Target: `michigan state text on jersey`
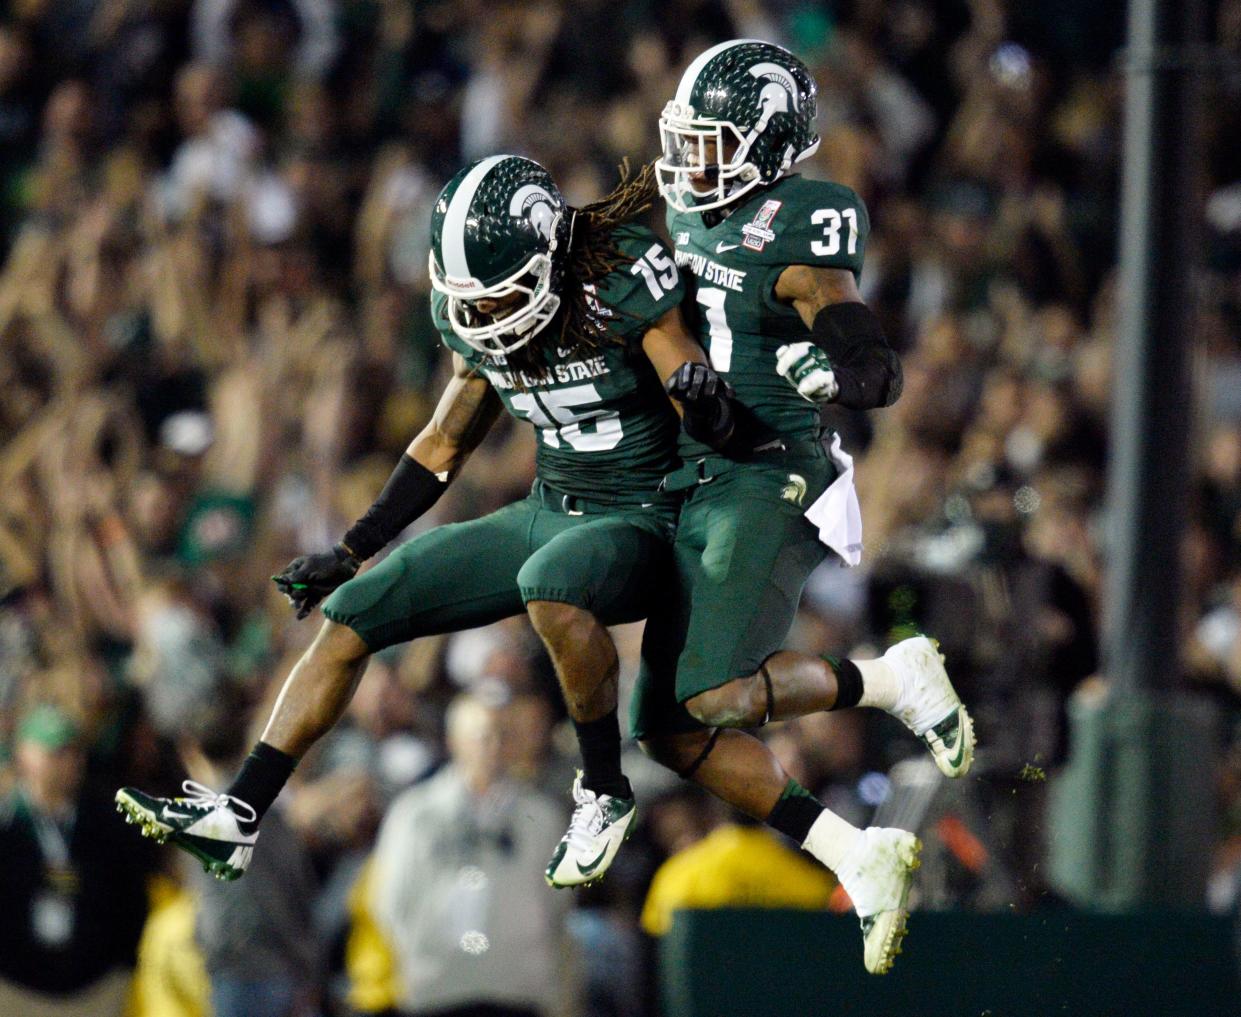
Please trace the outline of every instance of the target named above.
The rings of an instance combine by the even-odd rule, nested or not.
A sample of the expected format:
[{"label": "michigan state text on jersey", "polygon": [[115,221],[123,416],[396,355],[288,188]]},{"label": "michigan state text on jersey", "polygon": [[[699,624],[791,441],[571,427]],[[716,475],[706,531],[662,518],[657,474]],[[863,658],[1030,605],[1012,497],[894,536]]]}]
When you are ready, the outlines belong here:
[{"label": "michigan state text on jersey", "polygon": [[566,494],[599,502],[648,502],[656,499],[662,477],[677,465],[676,440],[680,425],[641,342],[649,326],[681,301],[684,289],[666,246],[647,228],[629,224],[614,231],[614,240],[621,255],[633,260],[605,278],[589,296],[594,314],[610,339],[592,347],[546,343],[536,358],[525,357],[514,366],[504,354],[479,352],[453,331],[447,317],[448,298],[441,292],[433,296],[433,316],[445,345],[488,380],[510,414],[534,424],[538,432],[537,471],[540,480]]}]

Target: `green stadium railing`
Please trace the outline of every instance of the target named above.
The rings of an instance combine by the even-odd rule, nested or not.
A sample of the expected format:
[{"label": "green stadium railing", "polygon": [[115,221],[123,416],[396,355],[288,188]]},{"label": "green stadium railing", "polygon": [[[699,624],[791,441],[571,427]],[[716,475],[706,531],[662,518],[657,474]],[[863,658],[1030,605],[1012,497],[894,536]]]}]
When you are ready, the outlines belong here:
[{"label": "green stadium railing", "polygon": [[1199,913],[1103,915],[1064,909],[1024,915],[914,912],[902,955],[888,976],[869,976],[862,967],[860,934],[854,917],[801,911],[727,910],[680,911],[658,948],[663,1017],[1089,1017],[1230,1017],[1241,1014],[1236,927],[1230,920]]}]

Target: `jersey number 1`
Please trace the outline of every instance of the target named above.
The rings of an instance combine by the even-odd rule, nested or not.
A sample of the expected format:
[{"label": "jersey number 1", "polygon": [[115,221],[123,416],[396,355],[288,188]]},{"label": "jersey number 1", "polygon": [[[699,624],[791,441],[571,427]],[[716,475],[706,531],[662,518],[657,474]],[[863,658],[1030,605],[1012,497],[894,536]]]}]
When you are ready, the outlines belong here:
[{"label": "jersey number 1", "polygon": [[704,316],[708,326],[709,340],[707,344],[707,352],[712,368],[718,372],[728,372],[731,367],[731,356],[733,348],[733,335],[726,319],[725,308],[726,291],[718,287],[699,287],[696,296],[697,300],[705,309]]}]

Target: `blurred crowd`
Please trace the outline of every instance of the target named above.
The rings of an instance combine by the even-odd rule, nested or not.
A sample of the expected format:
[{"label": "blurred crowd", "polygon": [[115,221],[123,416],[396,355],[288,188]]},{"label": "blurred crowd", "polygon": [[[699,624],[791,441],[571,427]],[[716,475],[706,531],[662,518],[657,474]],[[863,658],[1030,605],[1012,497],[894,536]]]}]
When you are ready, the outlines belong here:
[{"label": "blurred crowd", "polygon": [[[916,627],[937,634],[980,730],[979,782],[953,798],[921,769],[899,725],[855,712],[773,726],[765,733],[791,773],[849,820],[865,825],[879,810],[920,826],[931,856],[921,907],[1035,908],[1055,902],[1043,878],[1045,781],[1065,758],[1065,705],[1084,682],[1098,681],[1104,490],[1115,326],[1123,4],[994,0],[637,0],[620,5],[599,0],[11,0],[0,23],[0,735],[0,835],[9,876],[0,905],[0,1011],[107,1014],[126,993],[133,1015],[423,1013],[639,1015],[653,1012],[652,945],[677,905],[747,901],[844,908],[831,880],[771,835],[626,756],[642,805],[643,825],[602,886],[566,900],[542,887],[541,868],[566,821],[573,755],[550,667],[524,619],[385,651],[372,661],[345,721],[302,765],[265,828],[251,874],[234,887],[211,886],[171,851],[152,852],[106,808],[113,788],[130,783],[169,794],[183,778],[223,784],[316,625],[298,622],[267,578],[297,554],[326,547],[366,508],[433,405],[446,370],[426,309],[429,202],[468,159],[507,150],[543,161],[575,205],[609,190],[620,160],[654,157],[657,117],[687,62],[713,42],[746,35],[785,43],[816,72],[823,146],[806,172],[856,188],[874,223],[861,290],[904,360],[905,394],[892,410],[824,415],[857,457],[867,554],[860,570],[820,569],[809,585],[791,645],[817,652],[877,652]],[[1241,900],[1241,138],[1241,0],[1215,0],[1210,31],[1232,60],[1211,77],[1205,137],[1203,267],[1195,289],[1192,524],[1184,542],[1183,667],[1186,685],[1217,702],[1226,721],[1212,905],[1227,911]],[[532,480],[533,438],[504,420],[420,527],[481,514],[523,494]],[[631,682],[640,627],[615,632]]]}]

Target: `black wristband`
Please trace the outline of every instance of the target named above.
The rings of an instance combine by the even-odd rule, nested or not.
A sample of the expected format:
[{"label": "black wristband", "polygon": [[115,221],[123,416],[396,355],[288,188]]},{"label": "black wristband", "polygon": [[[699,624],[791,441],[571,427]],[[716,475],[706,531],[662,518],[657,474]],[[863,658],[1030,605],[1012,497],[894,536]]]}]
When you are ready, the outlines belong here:
[{"label": "black wristband", "polygon": [[340,542],[348,554],[360,562],[371,557],[395,538],[403,529],[429,509],[440,497],[447,485],[428,469],[408,455],[404,454],[377,499],[363,517],[348,530]]},{"label": "black wristband", "polygon": [[827,305],[814,318],[810,339],[828,354],[839,389],[835,402],[852,409],[870,409],[892,405],[900,395],[903,383],[903,376],[898,355],[888,345],[879,320],[863,302],[847,302]]}]

